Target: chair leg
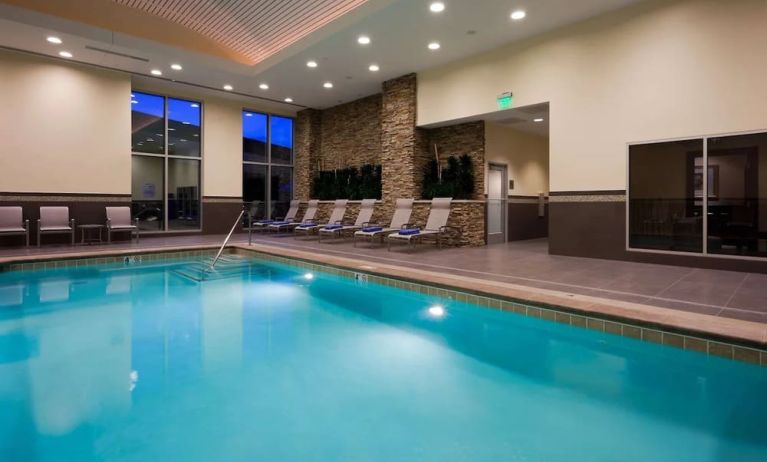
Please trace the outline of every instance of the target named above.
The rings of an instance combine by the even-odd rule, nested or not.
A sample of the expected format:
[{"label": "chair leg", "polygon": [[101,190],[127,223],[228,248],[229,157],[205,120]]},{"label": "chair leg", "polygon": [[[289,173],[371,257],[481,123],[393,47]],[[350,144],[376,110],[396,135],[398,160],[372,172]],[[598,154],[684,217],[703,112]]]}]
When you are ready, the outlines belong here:
[{"label": "chair leg", "polygon": [[111,244],[111,230],[109,229],[107,229],[107,238],[108,244]]},{"label": "chair leg", "polygon": [[26,247],[29,247],[30,240],[29,239],[29,230],[27,230],[25,234],[26,242]]},{"label": "chair leg", "polygon": [[39,229],[38,228],[37,235],[37,247],[40,247],[41,243],[41,233]]}]

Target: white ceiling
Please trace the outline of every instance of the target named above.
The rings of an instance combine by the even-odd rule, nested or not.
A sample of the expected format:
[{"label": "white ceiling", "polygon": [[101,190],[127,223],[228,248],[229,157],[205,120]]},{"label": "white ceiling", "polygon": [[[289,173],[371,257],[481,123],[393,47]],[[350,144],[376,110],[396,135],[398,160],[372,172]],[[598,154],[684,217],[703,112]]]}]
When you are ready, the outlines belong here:
[{"label": "white ceiling", "polygon": [[[378,92],[382,81],[412,72],[416,72],[549,31],[639,1],[631,0],[445,0],[445,12],[434,14],[429,11],[430,0],[368,0],[363,6],[302,39],[254,67],[34,12],[0,3],[0,46],[58,57],[58,51],[65,49],[75,54],[73,60],[126,71],[149,78],[149,71],[156,68],[163,71],[162,79],[172,79],[218,90],[225,84],[233,85],[235,93],[271,99],[274,106],[289,111],[307,107],[324,108]],[[508,17],[511,11],[519,7],[527,12],[525,20],[513,21]],[[65,41],[62,45],[51,45],[44,38],[54,33]],[[370,36],[372,43],[366,46],[358,45],[356,38],[362,34]],[[442,46],[438,51],[427,50],[427,42],[438,40]],[[105,53],[92,48],[98,48],[141,58],[137,59]],[[168,67],[175,62],[183,64],[183,71],[173,71]],[[309,69],[305,63],[311,59],[320,63],[316,69]],[[374,74],[367,69],[373,62],[382,69]],[[327,91],[321,84],[331,80],[335,87]],[[280,102],[288,95],[296,104],[288,105]],[[268,83],[269,90],[259,90],[259,83]]]}]

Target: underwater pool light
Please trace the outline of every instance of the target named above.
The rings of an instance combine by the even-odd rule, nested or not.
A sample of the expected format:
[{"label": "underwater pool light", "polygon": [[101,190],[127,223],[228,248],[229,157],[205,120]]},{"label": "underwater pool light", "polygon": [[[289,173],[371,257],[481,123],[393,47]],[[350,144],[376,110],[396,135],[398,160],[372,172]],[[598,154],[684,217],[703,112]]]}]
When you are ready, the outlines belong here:
[{"label": "underwater pool light", "polygon": [[443,317],[445,314],[445,308],[440,305],[435,305],[428,308],[428,312],[432,317],[439,318]]}]

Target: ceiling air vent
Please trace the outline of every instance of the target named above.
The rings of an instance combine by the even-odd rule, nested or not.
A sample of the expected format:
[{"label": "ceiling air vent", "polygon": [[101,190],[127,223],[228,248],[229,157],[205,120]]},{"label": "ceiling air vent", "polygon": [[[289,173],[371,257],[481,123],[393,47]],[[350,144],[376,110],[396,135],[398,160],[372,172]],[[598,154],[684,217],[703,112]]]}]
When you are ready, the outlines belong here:
[{"label": "ceiling air vent", "polygon": [[149,59],[137,56],[112,51],[88,45],[84,48],[91,50],[101,52],[103,53],[121,57],[135,60],[143,62],[149,62]]}]

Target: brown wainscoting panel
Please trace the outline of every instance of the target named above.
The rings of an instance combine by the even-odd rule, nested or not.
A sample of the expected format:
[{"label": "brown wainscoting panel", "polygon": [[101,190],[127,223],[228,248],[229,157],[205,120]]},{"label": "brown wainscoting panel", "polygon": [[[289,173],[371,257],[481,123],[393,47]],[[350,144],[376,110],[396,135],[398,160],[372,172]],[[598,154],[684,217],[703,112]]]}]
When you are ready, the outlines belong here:
[{"label": "brown wainscoting panel", "polygon": [[[85,224],[106,224],[105,206],[130,206],[131,199],[130,195],[96,194],[24,193],[0,192],[0,206],[22,206],[24,219],[28,219],[30,223],[30,245],[36,245],[37,223],[39,216],[39,206],[65,206],[69,208],[70,217],[75,219],[76,225]],[[43,244],[51,243],[64,244],[69,242],[69,235],[47,235],[43,237]],[[23,245],[23,237],[7,236],[0,238],[0,246],[10,246]],[[119,233],[114,235],[114,240],[129,239],[128,233]],[[80,240],[80,231],[76,235],[76,242]],[[105,230],[102,235],[103,241],[107,239]]]},{"label": "brown wainscoting panel", "polygon": [[[227,234],[230,230],[232,225],[242,209],[242,198],[238,197],[205,196],[203,199],[202,214],[203,212],[203,234]],[[243,228],[239,224],[235,232],[242,232]]]},{"label": "brown wainscoting panel", "polygon": [[625,202],[592,201],[560,202],[553,200],[549,205],[549,253],[554,254],[596,258],[625,259]]},{"label": "brown wainscoting panel", "polygon": [[653,253],[626,250],[626,212],[625,191],[589,191],[585,192],[551,193],[552,200],[549,206],[549,253],[559,255],[632,261],[637,262],[748,272],[767,273],[767,260],[746,259],[738,259],[677,253]]},{"label": "brown wainscoting panel", "polygon": [[544,217],[539,217],[537,199],[522,200],[514,198],[510,198],[508,203],[507,230],[507,240],[512,241],[541,238],[547,237],[548,233],[549,217],[548,204],[544,205]]}]

